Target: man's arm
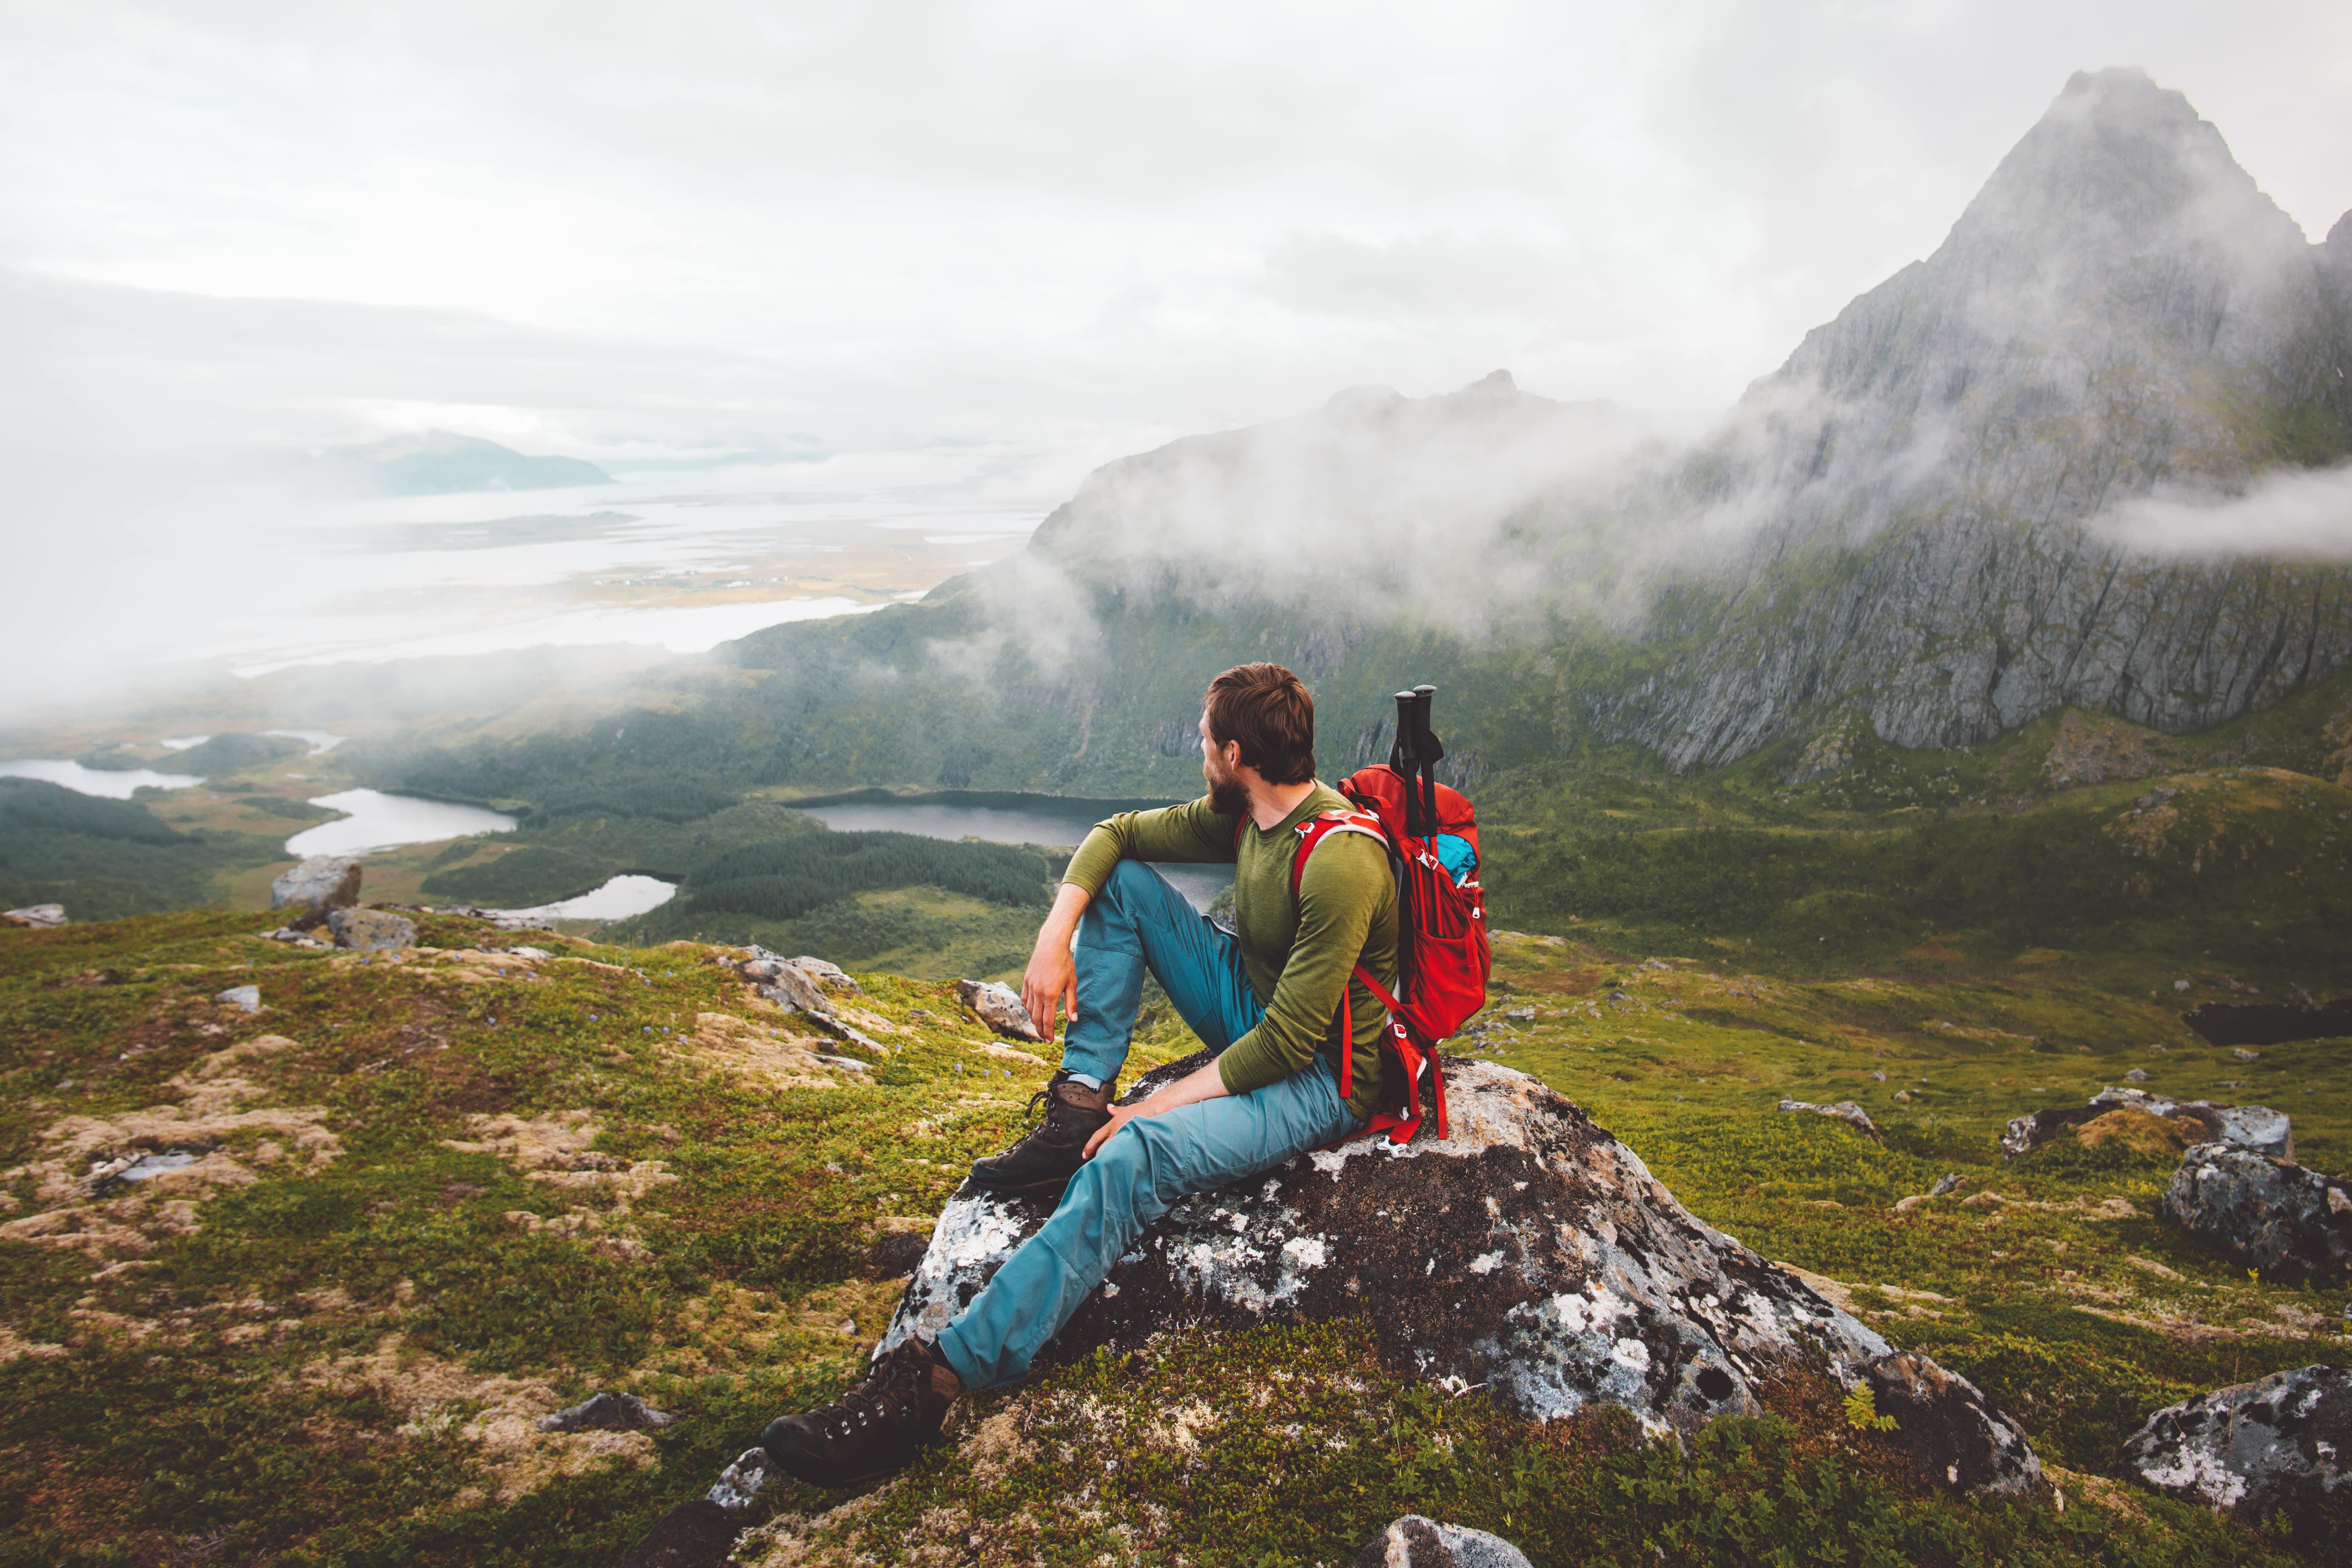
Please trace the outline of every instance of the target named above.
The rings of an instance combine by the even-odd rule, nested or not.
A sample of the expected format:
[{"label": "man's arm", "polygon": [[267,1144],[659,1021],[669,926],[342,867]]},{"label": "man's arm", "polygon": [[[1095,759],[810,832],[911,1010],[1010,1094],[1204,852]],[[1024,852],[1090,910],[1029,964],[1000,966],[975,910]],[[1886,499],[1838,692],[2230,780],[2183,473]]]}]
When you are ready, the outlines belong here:
[{"label": "man's arm", "polygon": [[1091,890],[1066,881],[1060,886],[1052,910],[1042,924],[1024,979],[1022,1001],[1041,1037],[1049,1042],[1055,1037],[1055,1006],[1064,1007],[1072,1020],[1076,1019],[1073,942],[1079,920],[1092,899]]},{"label": "man's arm", "polygon": [[1377,913],[1395,893],[1385,849],[1372,840],[1355,834],[1332,834],[1315,848],[1300,879],[1297,924],[1289,953],[1262,1020],[1225,1049],[1214,1063],[1227,1093],[1244,1094],[1307,1068],[1328,1037]]}]

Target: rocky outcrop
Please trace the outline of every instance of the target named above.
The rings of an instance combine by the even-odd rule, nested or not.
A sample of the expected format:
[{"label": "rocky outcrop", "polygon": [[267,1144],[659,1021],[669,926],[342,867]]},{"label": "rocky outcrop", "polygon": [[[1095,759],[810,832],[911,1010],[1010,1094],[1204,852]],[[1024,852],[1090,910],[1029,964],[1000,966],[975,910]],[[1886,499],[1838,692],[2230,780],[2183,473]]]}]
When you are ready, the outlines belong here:
[{"label": "rocky outcrop", "polygon": [[0,922],[25,929],[48,929],[65,925],[68,921],[63,906],[56,903],[45,903],[8,910],[0,914]]},{"label": "rocky outcrop", "polygon": [[2259,1524],[2282,1514],[2299,1534],[2310,1535],[2331,1527],[2326,1515],[2339,1512],[2352,1470],[2352,1368],[2317,1363],[2225,1388],[2156,1412],[2123,1447],[2126,1468],[2140,1483]]},{"label": "rocky outcrop", "polygon": [[2106,1086],[2083,1107],[2050,1108],[2011,1120],[1999,1142],[2005,1158],[2016,1158],[2040,1146],[2061,1129],[2084,1126],[2119,1110],[2127,1110],[2195,1128],[2194,1142],[2218,1143],[2277,1159],[2293,1158],[2292,1118],[2267,1107],[2222,1105],[2208,1101],[2179,1101],[2131,1087]]},{"label": "rocky outcrop", "polygon": [[[825,961],[809,957],[787,959],[755,944],[749,949],[750,957],[736,965],[741,977],[755,986],[763,998],[805,1017],[826,1032],[851,1044],[887,1055],[889,1049],[842,1017],[828,992],[855,995],[862,994],[856,983],[845,972]],[[845,1064],[863,1069],[864,1064],[852,1062]]]},{"label": "rocky outcrop", "polygon": [[327,910],[355,907],[359,900],[363,875],[362,862],[354,857],[327,856],[306,858],[271,882],[271,908],[302,910]]},{"label": "rocky outcrop", "polygon": [[1884,1136],[1870,1117],[1857,1103],[1848,1100],[1824,1104],[1784,1099],[1778,1102],[1778,1110],[1786,1113],[1812,1113],[1844,1121],[1875,1142],[1884,1143]]},{"label": "rocky outcrop", "polygon": [[327,924],[338,947],[362,952],[397,950],[414,947],[417,940],[415,924],[407,918],[386,910],[355,908],[334,908],[329,912]]},{"label": "rocky outcrop", "polygon": [[1350,1568],[1533,1568],[1528,1559],[1517,1547],[1486,1531],[1442,1523],[1413,1513],[1394,1521],[1362,1546]]},{"label": "rocky outcrop", "polygon": [[[1566,1416],[1597,1401],[1624,1405],[1651,1431],[1690,1430],[1718,1415],[1760,1412],[1759,1388],[1775,1377],[1811,1370],[1854,1387],[1894,1354],[1885,1341],[1794,1277],[1688,1214],[1633,1153],[1534,1079],[1486,1061],[1448,1063],[1452,1136],[1399,1146],[1371,1139],[1300,1156],[1250,1181],[1184,1200],[1150,1228],[1044,1352],[1048,1363],[1106,1346],[1132,1347],[1175,1321],[1234,1324],[1349,1317],[1370,1322],[1384,1363],[1454,1392],[1483,1387],[1507,1407],[1540,1420]],[[934,1335],[979,1292],[998,1264],[1047,1217],[1050,1205],[966,1188],[947,1205],[883,1342],[886,1351],[910,1334]],[[1885,1375],[1923,1410],[1958,1402],[1943,1420],[1941,1485],[2009,1495],[2038,1476],[2030,1449],[1966,1384],[1921,1367]],[[1146,1076],[1129,1100],[1195,1064],[1191,1058]]]},{"label": "rocky outcrop", "polygon": [[1044,1040],[1018,994],[1001,983],[961,979],[956,982],[956,994],[971,1011],[995,1033],[1034,1043]]},{"label": "rocky outcrop", "polygon": [[2340,1279],[2352,1270],[2352,1185],[2294,1163],[2219,1142],[2189,1149],[2159,1204],[2162,1215],[2217,1246],[2242,1264],[2267,1273],[2317,1281]]}]

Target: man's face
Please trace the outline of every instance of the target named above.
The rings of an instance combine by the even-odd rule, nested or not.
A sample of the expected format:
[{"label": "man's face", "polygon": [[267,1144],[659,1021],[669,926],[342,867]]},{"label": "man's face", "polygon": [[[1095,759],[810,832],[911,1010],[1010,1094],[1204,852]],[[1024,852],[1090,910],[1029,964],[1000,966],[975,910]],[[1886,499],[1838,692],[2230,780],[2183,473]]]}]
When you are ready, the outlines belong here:
[{"label": "man's face", "polygon": [[1208,788],[1213,809],[1223,815],[1238,816],[1245,812],[1249,805],[1246,786],[1236,774],[1211,733],[1205,710],[1198,726],[1202,739],[1202,771]]}]

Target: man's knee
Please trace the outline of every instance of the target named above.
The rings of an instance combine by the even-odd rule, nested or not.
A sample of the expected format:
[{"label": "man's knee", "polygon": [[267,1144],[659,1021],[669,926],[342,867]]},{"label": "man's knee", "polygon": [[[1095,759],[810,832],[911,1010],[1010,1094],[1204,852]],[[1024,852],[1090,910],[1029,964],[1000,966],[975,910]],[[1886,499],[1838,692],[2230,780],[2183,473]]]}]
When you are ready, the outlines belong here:
[{"label": "man's knee", "polygon": [[1097,898],[1107,895],[1116,900],[1126,901],[1152,889],[1160,878],[1147,862],[1123,857],[1115,865]]}]

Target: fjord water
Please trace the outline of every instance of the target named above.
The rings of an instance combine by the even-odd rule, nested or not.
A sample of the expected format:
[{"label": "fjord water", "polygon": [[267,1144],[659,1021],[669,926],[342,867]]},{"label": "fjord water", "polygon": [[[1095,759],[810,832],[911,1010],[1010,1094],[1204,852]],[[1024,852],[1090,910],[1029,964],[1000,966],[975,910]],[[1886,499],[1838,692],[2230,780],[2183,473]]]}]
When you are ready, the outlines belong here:
[{"label": "fjord water", "polygon": [[517,826],[514,817],[477,806],[385,794],[369,789],[353,789],[314,797],[310,804],[349,814],[344,817],[299,832],[286,841],[287,852],[299,857],[356,854],[472,835],[506,832]]},{"label": "fjord water", "polygon": [[524,909],[494,911],[507,920],[540,922],[562,920],[618,920],[649,911],[674,897],[677,889],[674,883],[642,874],[624,874],[613,877],[591,891],[573,898]]},{"label": "fjord water", "polygon": [[[1095,824],[1118,812],[1147,809],[1172,803],[1160,798],[1099,798],[1037,794],[954,791],[898,797],[877,789],[793,804],[836,831],[894,831],[952,841],[971,837],[991,842],[1074,848]],[[1181,865],[1160,863],[1154,867],[1203,911],[1233,881],[1232,867],[1225,865]]]}]

